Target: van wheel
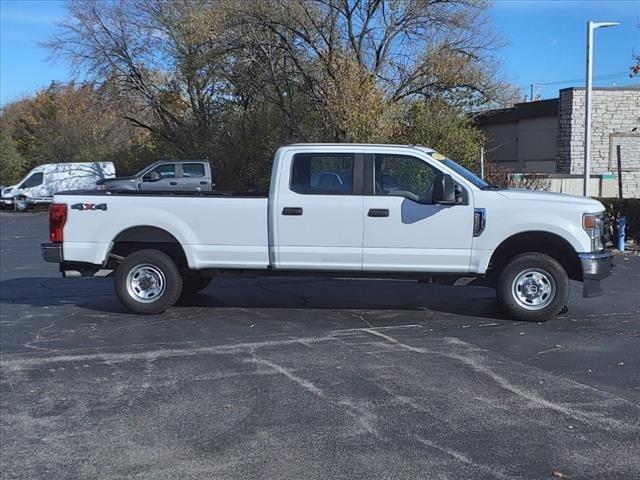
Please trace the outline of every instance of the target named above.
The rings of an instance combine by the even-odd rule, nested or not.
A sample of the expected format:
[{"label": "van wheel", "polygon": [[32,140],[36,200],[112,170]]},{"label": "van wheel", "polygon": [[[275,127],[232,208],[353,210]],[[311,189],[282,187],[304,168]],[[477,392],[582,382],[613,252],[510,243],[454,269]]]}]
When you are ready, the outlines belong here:
[{"label": "van wheel", "polygon": [[212,279],[211,277],[204,277],[197,275],[183,275],[183,280],[182,297],[186,296],[193,295],[205,289],[211,283]]},{"label": "van wheel", "polygon": [[25,212],[29,209],[29,205],[26,200],[26,197],[21,197],[17,198],[14,198],[14,200],[15,210],[21,212]]},{"label": "van wheel", "polygon": [[137,251],[129,255],[120,263],[115,273],[115,288],[117,296],[124,306],[134,313],[141,314],[156,314],[161,313],[173,306],[181,294],[183,283],[182,277],[174,261],[165,253],[157,250],[148,249]]},{"label": "van wheel", "polygon": [[569,281],[567,273],[560,263],[550,256],[540,253],[526,253],[514,257],[501,272],[497,284],[497,297],[504,310],[513,318],[519,320],[540,322],[548,320],[558,314],[567,304],[569,293]]}]

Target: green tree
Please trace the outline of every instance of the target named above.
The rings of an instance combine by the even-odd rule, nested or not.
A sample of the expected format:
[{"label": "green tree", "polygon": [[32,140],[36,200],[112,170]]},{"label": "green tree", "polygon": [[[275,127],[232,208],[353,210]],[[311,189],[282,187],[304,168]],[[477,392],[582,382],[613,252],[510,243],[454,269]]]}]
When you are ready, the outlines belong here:
[{"label": "green tree", "polygon": [[35,95],[7,105],[4,110],[2,120],[3,128],[12,139],[17,150],[25,161],[28,168],[47,163],[113,161],[119,172],[126,173],[136,169],[153,158],[155,146],[148,133],[134,127],[121,117],[122,103],[107,83],[100,86],[52,83],[48,88],[38,91]]},{"label": "green tree", "polygon": [[0,182],[4,185],[12,185],[21,179],[25,173],[26,162],[17,151],[13,140],[5,128],[0,127]]},{"label": "green tree", "polygon": [[466,112],[442,99],[432,99],[412,103],[405,111],[400,132],[395,138],[396,142],[411,144],[418,144],[430,147],[471,169],[476,169],[479,158],[480,147],[485,143],[484,133],[472,124],[471,118]]}]

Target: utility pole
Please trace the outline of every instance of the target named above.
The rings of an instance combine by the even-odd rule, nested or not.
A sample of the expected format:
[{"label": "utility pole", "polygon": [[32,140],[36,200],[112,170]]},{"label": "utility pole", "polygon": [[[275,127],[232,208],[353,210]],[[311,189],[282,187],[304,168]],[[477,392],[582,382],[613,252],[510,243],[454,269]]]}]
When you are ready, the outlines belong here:
[{"label": "utility pole", "polygon": [[538,87],[543,87],[546,85],[542,84],[537,84],[533,83],[531,84],[530,85],[530,100],[528,101],[532,102],[536,100],[536,93],[535,89]]}]

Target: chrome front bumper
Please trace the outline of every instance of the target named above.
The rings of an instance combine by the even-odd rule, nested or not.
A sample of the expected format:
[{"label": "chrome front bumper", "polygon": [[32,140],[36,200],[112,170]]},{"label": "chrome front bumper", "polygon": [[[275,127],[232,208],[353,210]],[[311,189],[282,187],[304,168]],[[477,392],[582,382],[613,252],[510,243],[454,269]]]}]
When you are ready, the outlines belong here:
[{"label": "chrome front bumper", "polygon": [[591,252],[578,254],[581,263],[583,278],[583,297],[588,298],[602,295],[603,292],[599,282],[610,275],[613,265],[613,254],[608,251],[604,252]]}]

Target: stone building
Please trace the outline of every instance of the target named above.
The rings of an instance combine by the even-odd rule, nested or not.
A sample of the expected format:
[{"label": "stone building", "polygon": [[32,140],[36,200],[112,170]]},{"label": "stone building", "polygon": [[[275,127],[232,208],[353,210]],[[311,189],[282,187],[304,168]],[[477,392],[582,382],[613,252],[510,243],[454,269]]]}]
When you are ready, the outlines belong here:
[{"label": "stone building", "polygon": [[[584,156],[585,88],[573,88],[560,90],[559,98],[518,104],[511,108],[484,112],[476,117],[477,124],[488,136],[487,154],[488,158],[515,172],[536,173],[546,174],[552,190],[581,193]],[[640,197],[640,86],[628,87],[594,88],[592,93],[591,168],[590,194],[594,196],[616,196],[618,191],[616,149],[621,146],[623,193],[625,197]]]}]

